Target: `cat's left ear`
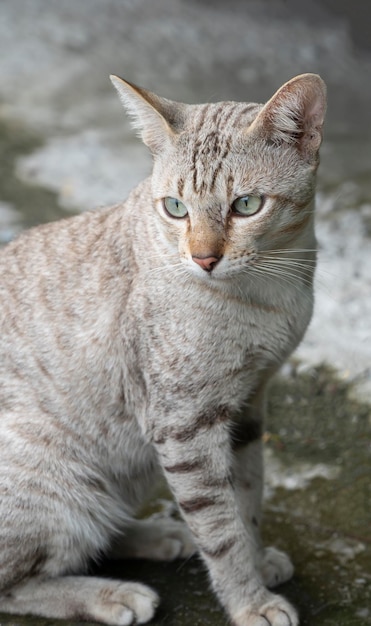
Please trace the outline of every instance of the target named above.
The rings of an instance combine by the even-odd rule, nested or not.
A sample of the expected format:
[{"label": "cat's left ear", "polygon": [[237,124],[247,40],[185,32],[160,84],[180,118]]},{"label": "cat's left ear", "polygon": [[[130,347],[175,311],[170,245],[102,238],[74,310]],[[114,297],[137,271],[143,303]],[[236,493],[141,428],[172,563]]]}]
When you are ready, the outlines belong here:
[{"label": "cat's left ear", "polygon": [[316,160],[318,152],[322,139],[322,131],[326,109],[326,87],[324,81],[316,74],[304,74],[296,77],[284,84],[266,104],[256,118],[251,128],[262,134],[269,140],[275,144],[291,144],[295,146],[305,159],[311,162]]},{"label": "cat's left ear", "polygon": [[182,129],[184,121],[184,113],[185,105],[162,98],[153,93],[126,81],[112,74],[110,78],[118,93],[124,107],[133,119],[133,126],[139,130],[139,133],[143,141],[149,148],[155,154],[163,150],[167,142],[171,141]]}]

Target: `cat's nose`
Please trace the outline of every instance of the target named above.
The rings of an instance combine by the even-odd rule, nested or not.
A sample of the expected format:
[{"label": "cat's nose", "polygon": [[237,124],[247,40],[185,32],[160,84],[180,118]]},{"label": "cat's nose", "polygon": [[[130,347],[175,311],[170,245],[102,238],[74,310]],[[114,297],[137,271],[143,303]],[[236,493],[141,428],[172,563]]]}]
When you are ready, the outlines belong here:
[{"label": "cat's nose", "polygon": [[192,260],[196,263],[203,269],[208,272],[211,272],[215,266],[221,258],[221,256],[215,257],[217,256],[208,256],[204,257],[196,256],[192,256]]}]

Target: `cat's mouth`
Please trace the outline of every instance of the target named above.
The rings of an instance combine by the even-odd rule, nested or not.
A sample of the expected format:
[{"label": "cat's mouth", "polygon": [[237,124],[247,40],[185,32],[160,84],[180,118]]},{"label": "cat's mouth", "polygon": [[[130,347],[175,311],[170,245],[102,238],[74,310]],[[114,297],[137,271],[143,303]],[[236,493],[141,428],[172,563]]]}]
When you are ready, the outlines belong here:
[{"label": "cat's mouth", "polygon": [[194,255],[191,260],[198,265],[202,270],[211,276],[215,268],[221,259],[222,259],[223,255],[211,255],[203,256]]},{"label": "cat's mouth", "polygon": [[220,280],[222,281],[236,277],[248,271],[248,267],[256,260],[255,256],[248,259],[230,259],[224,255],[217,256],[210,256],[197,257],[193,256],[188,259],[186,264],[191,273],[199,278],[208,281],[215,280]]},{"label": "cat's mouth", "polygon": [[241,271],[241,267],[238,268],[229,266],[225,259],[221,258],[212,261],[212,257],[207,257],[206,259],[202,259],[203,263],[199,263],[200,259],[195,260],[193,257],[187,264],[188,271],[195,277],[201,280],[209,283],[212,282],[216,283],[219,282],[223,282],[237,276]]}]

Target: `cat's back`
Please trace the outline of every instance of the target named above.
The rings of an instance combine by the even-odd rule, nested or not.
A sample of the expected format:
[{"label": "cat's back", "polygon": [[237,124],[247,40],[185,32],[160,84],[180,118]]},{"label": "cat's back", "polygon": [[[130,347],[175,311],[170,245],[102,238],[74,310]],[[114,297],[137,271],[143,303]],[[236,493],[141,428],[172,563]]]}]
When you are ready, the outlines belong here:
[{"label": "cat's back", "polygon": [[44,392],[50,386],[49,397],[57,396],[55,380],[59,379],[60,387],[74,390],[77,400],[87,390],[82,388],[84,377],[75,375],[82,372],[94,382],[101,372],[105,356],[117,337],[120,314],[125,305],[133,278],[133,268],[130,229],[130,212],[126,203],[112,207],[89,212],[60,221],[39,226],[23,233],[0,251],[0,394],[2,404],[15,401],[10,389],[17,389],[17,402],[30,403],[30,385]]},{"label": "cat's back", "polygon": [[[25,306],[30,311],[36,308],[40,314],[43,309],[49,310],[49,317],[62,308],[66,314],[75,301],[81,309],[96,297],[96,307],[105,296],[115,292],[119,280],[121,293],[125,293],[125,286],[130,284],[132,277],[132,209],[133,201],[130,195],[126,202],[114,206],[88,211],[82,214],[57,221],[41,225],[24,232],[0,251],[0,324],[5,322],[8,312],[13,317],[20,317]],[[135,197],[141,190],[134,190],[131,195]],[[146,181],[139,187],[145,189],[147,185]]]},{"label": "cat's back", "polygon": [[105,252],[103,241],[108,239],[117,227],[117,223],[123,220],[125,215],[125,204],[91,211],[76,216],[40,225],[23,232],[14,240],[0,250],[0,294],[10,286],[23,288],[37,276],[51,277],[52,273],[63,267],[73,271],[74,266],[81,272],[81,263],[86,265]]}]

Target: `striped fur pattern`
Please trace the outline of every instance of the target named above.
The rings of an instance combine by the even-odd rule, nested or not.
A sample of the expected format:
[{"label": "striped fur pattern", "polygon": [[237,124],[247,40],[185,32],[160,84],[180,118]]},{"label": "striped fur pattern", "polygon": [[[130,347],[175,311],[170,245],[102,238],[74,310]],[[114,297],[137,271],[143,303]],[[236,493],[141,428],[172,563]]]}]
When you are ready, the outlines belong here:
[{"label": "striped fur pattern", "polygon": [[[143,623],[151,619],[158,603],[157,594],[145,585],[82,576],[89,561],[106,553],[119,559],[128,556],[167,559],[189,556],[197,548],[208,568],[213,588],[235,626],[296,626],[297,614],[287,601],[266,589],[291,577],[293,567],[287,556],[271,548],[263,550],[259,536],[262,478],[261,439],[265,389],[268,380],[301,340],[312,314],[312,281],[316,257],[313,227],[313,198],[325,104],[325,89],[320,77],[308,73],[290,80],[264,105],[229,102],[191,106],[167,100],[112,76],[113,83],[154,158],[153,174],[133,191],[125,203],[33,229],[9,244],[0,255],[0,611],[118,624]],[[164,473],[185,521],[135,521],[135,512]],[[249,216],[236,211],[236,199],[253,197],[261,203]],[[166,208],[165,198],[172,198],[184,213],[175,217]]]}]

